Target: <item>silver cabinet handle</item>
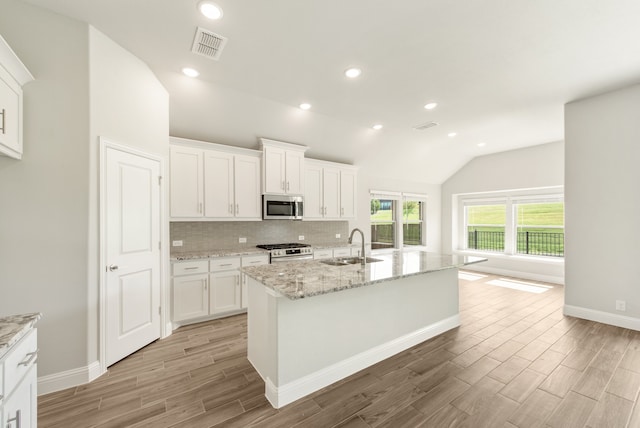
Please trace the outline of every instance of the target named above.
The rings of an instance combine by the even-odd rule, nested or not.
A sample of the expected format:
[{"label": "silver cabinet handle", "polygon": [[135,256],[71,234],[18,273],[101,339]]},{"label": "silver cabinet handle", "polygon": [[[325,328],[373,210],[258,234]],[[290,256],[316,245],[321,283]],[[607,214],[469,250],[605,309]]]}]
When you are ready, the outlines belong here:
[{"label": "silver cabinet handle", "polygon": [[285,181],[282,181],[281,185],[281,189],[284,190],[285,190]]},{"label": "silver cabinet handle", "polygon": [[236,204],[236,210],[235,214],[238,215],[239,215],[239,204]]},{"label": "silver cabinet handle", "polygon": [[341,215],[344,215],[344,208],[341,208]]},{"label": "silver cabinet handle", "polygon": [[20,428],[21,426],[21,410],[17,409],[19,410],[16,410],[16,416],[12,418],[7,419],[7,423],[6,428],[11,428],[12,423],[15,422],[16,422],[16,428]]},{"label": "silver cabinet handle", "polygon": [[4,108],[0,113],[0,114],[2,117],[2,126],[0,126],[0,131],[4,134],[6,133],[5,126],[6,110]]},{"label": "silver cabinet handle", "polygon": [[232,214],[233,214],[233,204],[229,204],[229,213]]},{"label": "silver cabinet handle", "polygon": [[119,269],[119,266],[117,265],[112,264],[108,267],[109,271],[111,271],[112,272]]},{"label": "silver cabinet handle", "polygon": [[203,205],[201,201],[199,204],[199,209],[198,211],[201,215],[203,212]]},{"label": "silver cabinet handle", "polygon": [[288,191],[290,190],[290,183],[291,182],[287,181],[286,188],[287,192]]},{"label": "silver cabinet handle", "polygon": [[18,364],[18,367],[22,365],[27,366],[36,358],[38,353],[39,349],[37,349],[33,352],[27,353],[26,356],[27,358]]},{"label": "silver cabinet handle", "polygon": [[194,270],[200,268],[196,266],[194,267],[189,267],[183,268],[186,270]]},{"label": "silver cabinet handle", "polygon": [[233,265],[230,263],[226,263],[228,264],[223,264],[219,265],[222,267],[223,266],[229,266]]}]

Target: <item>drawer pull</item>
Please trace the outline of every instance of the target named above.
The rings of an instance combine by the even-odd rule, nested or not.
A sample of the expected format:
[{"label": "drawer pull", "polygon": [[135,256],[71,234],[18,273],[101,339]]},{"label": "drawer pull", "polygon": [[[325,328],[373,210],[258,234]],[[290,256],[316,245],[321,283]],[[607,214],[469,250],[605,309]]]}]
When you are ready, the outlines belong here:
[{"label": "drawer pull", "polygon": [[226,263],[228,264],[222,264],[219,266],[232,266],[232,264],[230,263]]},{"label": "drawer pull", "polygon": [[16,416],[12,418],[7,419],[7,423],[6,427],[9,428],[11,428],[12,423],[15,422],[16,422],[15,428],[20,428],[21,426],[21,410],[17,409],[19,410],[16,410]]},{"label": "drawer pull", "polygon": [[253,264],[260,263],[263,261],[257,260],[255,261],[249,262]]},{"label": "drawer pull", "polygon": [[6,110],[4,108],[0,113],[0,114],[2,117],[2,122],[1,120],[2,126],[0,126],[0,131],[4,134],[6,133],[5,128],[5,124]]},{"label": "drawer pull", "polygon": [[25,365],[23,366],[27,366],[32,363],[32,362],[37,356],[39,349],[36,349],[36,351],[32,352],[26,354],[27,358],[18,364],[18,366]]},{"label": "drawer pull", "polygon": [[194,270],[200,268],[196,266],[197,267],[189,267],[183,268],[186,270]]}]

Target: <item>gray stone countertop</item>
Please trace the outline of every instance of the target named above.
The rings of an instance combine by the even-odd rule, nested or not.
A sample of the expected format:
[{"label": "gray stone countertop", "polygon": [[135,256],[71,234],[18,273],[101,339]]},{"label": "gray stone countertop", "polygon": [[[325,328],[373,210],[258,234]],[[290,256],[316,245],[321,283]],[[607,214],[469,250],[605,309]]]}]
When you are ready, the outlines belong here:
[{"label": "gray stone countertop", "polygon": [[[170,256],[170,261],[180,261],[206,259],[220,257],[227,257],[247,255],[265,254],[269,254],[269,251],[255,247],[239,247],[237,248],[217,249],[208,251],[187,253],[183,254],[174,254]],[[343,242],[341,243],[308,243],[315,249],[339,248],[346,247],[361,247],[357,245]]]},{"label": "gray stone countertop", "polygon": [[26,334],[41,317],[41,313],[30,313],[28,314],[24,314],[0,317],[0,359],[4,356],[6,352]]},{"label": "gray stone countertop", "polygon": [[363,267],[359,264],[340,266],[333,266],[317,261],[308,261],[286,262],[268,265],[246,267],[241,269],[245,274],[292,300],[335,292],[342,290],[364,286],[414,275],[427,274],[431,272],[460,267],[471,264],[486,261],[486,258],[472,256],[440,254],[421,251],[394,251],[390,253],[378,254],[370,256],[382,261],[368,263]]}]

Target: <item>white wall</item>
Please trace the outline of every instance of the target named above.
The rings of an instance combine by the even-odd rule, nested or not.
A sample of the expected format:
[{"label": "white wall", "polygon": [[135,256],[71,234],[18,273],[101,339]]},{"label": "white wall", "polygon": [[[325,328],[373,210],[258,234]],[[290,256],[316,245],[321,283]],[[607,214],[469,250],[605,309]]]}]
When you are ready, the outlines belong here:
[{"label": "white wall", "polygon": [[[640,330],[640,247],[637,240],[640,235],[640,201],[638,187],[640,183],[640,84],[625,89],[570,103],[565,106],[566,172],[565,180],[566,198],[566,272],[565,313],[598,321]],[[615,311],[615,300],[626,300],[626,312]]]},{"label": "white wall", "polygon": [[39,377],[62,387],[67,380],[80,380],[88,375],[88,366],[98,358],[98,317],[98,137],[102,136],[168,158],[168,94],[145,65],[88,25],[16,0],[5,0],[0,15],[0,32],[36,78],[24,87],[24,156],[21,162],[0,156],[0,316],[31,312],[43,312],[43,317],[39,324]]},{"label": "white wall", "polygon": [[[98,360],[98,317],[99,293],[98,284],[100,272],[99,260],[99,139],[102,137],[113,143],[117,143],[161,157],[168,173],[169,139],[169,97],[167,92],[144,63],[93,27],[89,27],[90,72],[90,134],[89,138],[90,154],[90,209],[89,226],[90,230],[88,246],[90,256],[88,277],[89,289],[88,301],[89,315],[89,363]],[[163,221],[164,237],[168,237],[168,221]],[[168,176],[164,188],[165,201],[168,201]],[[163,205],[163,218],[168,219],[167,203]],[[165,252],[164,259],[168,260],[168,243],[164,246]]]},{"label": "white wall", "polygon": [[[458,195],[463,194],[560,186],[564,185],[564,142],[555,142],[547,144],[478,157],[468,163],[442,185],[442,252],[447,253],[454,252],[457,248],[454,236],[454,223],[457,213],[455,208]],[[491,256],[488,262],[474,265],[472,269],[482,271],[559,283],[563,283],[564,275],[564,264],[556,260],[542,261],[524,260],[520,257],[506,256]]]},{"label": "white wall", "polygon": [[87,139],[89,132],[88,37],[88,26],[16,0],[3,0],[0,16],[0,32],[36,78],[24,87],[24,155],[21,161],[0,157],[0,316],[30,312],[43,312],[43,319],[38,323],[40,352],[38,360],[39,375],[55,373],[87,365],[87,270],[89,154]]}]

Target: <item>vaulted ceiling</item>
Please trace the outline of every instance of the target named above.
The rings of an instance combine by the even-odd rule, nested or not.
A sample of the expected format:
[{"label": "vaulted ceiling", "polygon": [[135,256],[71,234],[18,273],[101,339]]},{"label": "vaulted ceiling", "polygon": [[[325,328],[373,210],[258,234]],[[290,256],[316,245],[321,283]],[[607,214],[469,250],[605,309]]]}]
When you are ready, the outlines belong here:
[{"label": "vaulted ceiling", "polygon": [[[221,20],[210,21],[197,11],[197,0],[23,0],[93,25],[149,65],[171,95],[171,135],[257,149],[259,136],[310,146],[307,156],[357,164],[385,176],[440,184],[474,156],[563,140],[563,105],[567,102],[640,81],[640,2],[636,0],[492,0],[459,2],[436,0],[214,0],[225,11]],[[218,61],[190,52],[197,26],[229,38]],[[354,80],[345,77],[344,70],[352,66],[362,69],[362,75]],[[194,79],[182,75],[182,67],[196,68],[201,75]],[[435,121],[438,125],[419,131],[413,126]],[[313,105],[307,112],[298,107],[303,101]],[[428,111],[423,106],[433,100],[439,105]],[[373,124],[383,124],[382,130],[372,130]]]}]

